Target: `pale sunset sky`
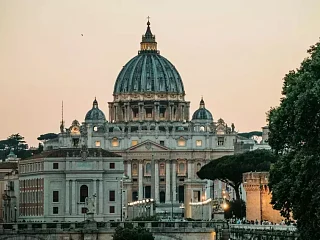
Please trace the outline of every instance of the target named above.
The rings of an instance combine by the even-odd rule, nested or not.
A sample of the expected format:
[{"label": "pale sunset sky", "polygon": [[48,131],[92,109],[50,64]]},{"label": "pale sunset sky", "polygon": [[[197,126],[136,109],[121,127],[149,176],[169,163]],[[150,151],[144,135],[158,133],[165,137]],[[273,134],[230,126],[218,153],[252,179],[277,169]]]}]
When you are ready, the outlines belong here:
[{"label": "pale sunset sky", "polygon": [[137,54],[142,35],[146,29],[146,18],[150,15],[151,29],[156,38],[161,54],[172,62],[181,74],[186,93],[186,99],[191,102],[191,112],[197,109],[202,94],[208,108],[216,120],[221,116],[229,125],[233,122],[239,132],[258,130],[266,124],[266,113],[270,107],[278,105],[281,95],[282,79],[289,70],[297,68],[306,55],[308,47],[320,40],[320,0],[219,0],[79,0],[0,0],[0,139],[4,139],[13,133],[19,133],[25,137],[30,146],[38,145],[37,137],[41,134],[52,132],[58,133],[61,116],[61,101],[64,100],[64,116],[67,128],[75,118],[82,123],[86,113],[92,106],[95,95],[101,108],[108,118],[108,102],[112,100],[113,87],[117,76],[122,67]]}]

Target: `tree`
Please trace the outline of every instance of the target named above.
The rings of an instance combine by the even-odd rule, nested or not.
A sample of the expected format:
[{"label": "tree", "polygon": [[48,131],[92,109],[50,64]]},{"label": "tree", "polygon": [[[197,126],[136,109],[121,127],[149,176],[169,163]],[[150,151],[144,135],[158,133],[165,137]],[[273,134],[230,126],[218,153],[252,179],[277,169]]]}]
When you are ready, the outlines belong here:
[{"label": "tree", "polygon": [[42,134],[36,139],[40,141],[45,141],[57,138],[58,136],[57,134],[53,133],[45,133],[47,134]]},{"label": "tree", "polygon": [[3,140],[0,141],[0,157],[2,160],[6,159],[7,156],[13,148],[14,153],[16,154],[18,158],[22,158],[23,159],[31,156],[31,154],[28,149],[28,144],[24,141],[24,137],[17,133],[18,134],[13,134],[8,137],[7,139]]},{"label": "tree", "polygon": [[219,180],[231,186],[235,191],[237,200],[241,199],[240,198],[240,186],[242,182],[242,174],[246,172],[257,171],[269,171],[271,163],[276,162],[276,157],[271,151],[267,150],[257,150],[253,151],[249,151],[241,154],[224,156],[218,159],[214,160],[203,166],[197,174],[201,179]]},{"label": "tree", "polygon": [[282,215],[288,218],[292,216],[296,219],[301,239],[320,239],[320,171],[320,42],[308,49],[309,57],[304,60],[298,69],[291,71],[284,77],[284,81],[280,106],[272,109],[268,112],[269,130],[269,143],[276,154],[280,156],[279,160],[272,168],[270,172],[269,186],[272,191],[272,201],[274,208],[280,210]]},{"label": "tree", "polygon": [[113,240],[154,240],[152,233],[150,233],[147,229],[140,227],[136,227],[134,228],[132,224],[128,223],[124,228],[119,226],[120,227],[117,227],[115,232],[113,236]]}]

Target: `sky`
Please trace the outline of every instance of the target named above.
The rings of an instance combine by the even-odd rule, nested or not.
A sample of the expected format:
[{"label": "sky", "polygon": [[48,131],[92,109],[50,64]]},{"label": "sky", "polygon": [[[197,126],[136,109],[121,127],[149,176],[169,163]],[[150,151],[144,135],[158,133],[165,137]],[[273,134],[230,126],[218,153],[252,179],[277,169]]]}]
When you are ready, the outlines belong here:
[{"label": "sky", "polygon": [[122,67],[138,52],[142,34],[145,34],[147,17],[150,16],[151,29],[156,38],[161,54],[172,62],[178,70],[182,78],[186,94],[186,100],[191,101],[191,113],[198,108],[201,95],[216,120],[222,118],[229,124],[234,123],[237,131],[241,132],[259,130],[266,124],[266,112],[273,106],[279,105],[283,78],[289,70],[296,69],[307,55],[306,50],[318,41],[320,36],[320,0],[230,0],[226,1],[208,0],[148,0],[0,0],[0,139],[4,139],[14,133],[20,133],[32,147],[38,145],[37,137],[41,134],[52,132],[58,133],[61,119],[61,102],[64,101],[64,117],[67,128],[75,118],[82,122],[87,111],[91,109],[95,95],[101,108],[108,117],[108,102],[113,100],[112,94],[116,78]]}]

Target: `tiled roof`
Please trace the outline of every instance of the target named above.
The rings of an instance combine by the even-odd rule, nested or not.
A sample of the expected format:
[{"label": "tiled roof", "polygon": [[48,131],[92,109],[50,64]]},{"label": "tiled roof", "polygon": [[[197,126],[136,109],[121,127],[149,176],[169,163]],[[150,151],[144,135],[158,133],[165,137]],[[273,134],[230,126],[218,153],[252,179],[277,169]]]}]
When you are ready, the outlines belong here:
[{"label": "tiled roof", "polygon": [[[31,159],[48,158],[52,158],[71,157],[81,157],[81,151],[83,151],[79,148],[61,148],[59,149],[44,151],[42,153],[38,154],[26,159],[27,160]],[[113,153],[103,149],[99,149],[92,148],[88,149],[89,153],[87,157],[121,157],[120,155]]]}]

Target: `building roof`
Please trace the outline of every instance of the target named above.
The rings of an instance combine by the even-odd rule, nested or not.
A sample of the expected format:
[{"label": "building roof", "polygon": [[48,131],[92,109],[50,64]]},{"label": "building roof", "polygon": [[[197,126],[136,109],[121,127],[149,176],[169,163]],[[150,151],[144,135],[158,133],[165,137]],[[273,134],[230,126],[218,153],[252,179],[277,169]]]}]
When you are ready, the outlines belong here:
[{"label": "building roof", "polygon": [[[83,149],[77,148],[61,148],[57,149],[44,151],[42,153],[38,154],[26,159],[26,160],[44,158],[52,158],[71,157],[81,157],[81,152],[82,154]],[[119,155],[111,152],[100,148],[90,148],[85,150],[88,152],[87,157],[122,157]]]},{"label": "building roof", "polygon": [[157,49],[157,44],[155,40],[155,36],[151,34],[150,23],[148,20],[147,26],[147,30],[145,34],[142,38],[141,49],[138,54],[138,55],[133,58],[123,67],[118,76],[114,88],[114,94],[131,93],[165,93],[184,94],[184,87],[179,73],[171,62],[164,57],[160,55],[160,53]]}]

